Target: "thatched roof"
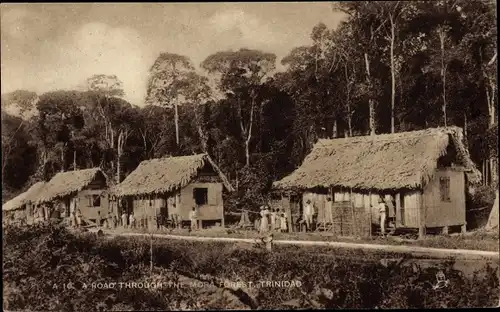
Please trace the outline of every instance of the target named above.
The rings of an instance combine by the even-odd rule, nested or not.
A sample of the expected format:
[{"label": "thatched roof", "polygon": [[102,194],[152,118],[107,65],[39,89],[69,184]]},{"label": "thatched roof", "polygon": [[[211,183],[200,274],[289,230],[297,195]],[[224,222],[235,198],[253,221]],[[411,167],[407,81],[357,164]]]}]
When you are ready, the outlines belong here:
[{"label": "thatched roof", "polygon": [[57,174],[48,182],[46,184],[40,194],[36,199],[36,203],[41,203],[50,201],[57,198],[65,197],[81,190],[87,186],[93,181],[95,180],[98,175],[102,175],[107,181],[106,175],[102,172],[100,168],[93,168],[89,169],[63,172]]},{"label": "thatched roof", "polygon": [[233,189],[226,179],[207,154],[197,154],[188,156],[170,157],[148,160],[141,162],[138,167],[119,184],[111,192],[118,196],[141,196],[167,193],[182,188],[191,182],[198,174],[198,170],[204,167],[206,163],[210,164],[219,175],[228,191]]},{"label": "thatched roof", "polygon": [[9,201],[2,206],[2,210],[5,211],[11,211],[19,209],[25,204],[33,201],[43,188],[45,184],[45,182],[36,182],[38,183],[33,184],[27,191],[22,193]]},{"label": "thatched roof", "polygon": [[481,175],[471,160],[467,149],[463,143],[462,130],[456,126],[446,128],[434,128],[418,131],[335,139],[320,139],[298,169],[273,185],[276,189],[304,189],[318,187],[344,187],[353,189],[364,190],[376,189],[381,190],[408,189],[420,189],[431,179],[437,166],[438,157],[447,154],[447,148],[451,143],[455,148],[460,165],[465,166],[470,182],[478,182]]}]

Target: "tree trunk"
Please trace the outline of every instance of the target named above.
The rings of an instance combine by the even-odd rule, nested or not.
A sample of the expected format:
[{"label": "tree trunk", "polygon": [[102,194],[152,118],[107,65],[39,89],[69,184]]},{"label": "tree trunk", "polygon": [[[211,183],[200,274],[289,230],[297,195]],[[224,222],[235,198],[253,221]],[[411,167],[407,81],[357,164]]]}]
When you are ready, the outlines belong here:
[{"label": "tree trunk", "polygon": [[78,170],[76,168],[76,158],[77,154],[75,149],[73,155],[73,169],[74,171]]},{"label": "tree trunk", "polygon": [[61,147],[61,152],[60,156],[61,160],[61,172],[64,172],[65,158],[65,146],[63,143]]},{"label": "tree trunk", "polygon": [[174,110],[175,114],[174,119],[175,123],[176,139],[176,143],[177,147],[179,146],[179,142],[180,142],[179,138],[179,134],[178,113],[178,104],[176,100],[174,103]]},{"label": "tree trunk", "polygon": [[375,127],[375,105],[372,92],[372,84],[370,72],[370,65],[369,60],[368,53],[364,53],[365,62],[366,68],[366,79],[367,85],[369,89],[369,112],[369,121],[370,135],[375,135],[376,130]]},{"label": "tree trunk", "polygon": [[395,28],[396,26],[392,15],[393,14],[389,15],[391,26],[391,41],[390,45],[391,71],[391,133],[395,133],[395,121],[394,117],[395,103],[396,82],[395,73],[394,49],[395,37]]},{"label": "tree trunk", "polygon": [[445,54],[445,37],[446,33],[445,33],[444,29],[440,29],[439,33],[441,49],[441,66],[442,88],[442,97],[443,101],[442,108],[444,122],[444,126],[447,127],[447,112],[446,91],[446,75]]},{"label": "tree trunk", "polygon": [[335,117],[332,130],[332,136],[333,138],[337,138],[338,136],[338,132],[337,134],[338,128],[337,124],[337,120]]},{"label": "tree trunk", "polygon": [[118,137],[117,148],[116,170],[116,182],[117,184],[121,182],[121,158],[123,153],[123,149],[126,139],[127,134],[126,132],[125,134],[123,130],[121,130]]},{"label": "tree trunk", "polygon": [[463,114],[464,116],[464,139],[466,147],[468,147],[468,140],[467,137],[468,139],[467,127],[468,129],[467,114],[465,110]]},{"label": "tree trunk", "polygon": [[255,97],[256,96],[252,97],[252,101],[250,114],[250,118],[247,132],[247,136],[245,142],[245,150],[246,162],[246,166],[250,166],[250,143],[252,136],[253,117],[254,113]]}]

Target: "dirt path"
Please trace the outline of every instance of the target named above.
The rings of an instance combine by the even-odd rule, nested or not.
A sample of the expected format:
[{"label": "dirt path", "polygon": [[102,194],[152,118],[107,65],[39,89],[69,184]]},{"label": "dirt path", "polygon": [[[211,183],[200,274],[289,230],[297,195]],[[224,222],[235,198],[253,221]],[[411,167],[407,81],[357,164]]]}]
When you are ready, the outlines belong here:
[{"label": "dirt path", "polygon": [[[449,249],[412,246],[383,245],[379,244],[367,244],[343,242],[317,241],[293,240],[274,240],[273,244],[308,246],[319,246],[336,248],[357,249],[398,253],[403,253],[437,259],[453,257],[457,259],[474,260],[499,260],[499,252],[461,249]],[[234,243],[247,243],[254,244],[260,242],[260,239],[252,239],[221,237],[206,237],[181,235],[159,234],[137,233],[126,232],[118,233],[113,231],[105,230],[105,233],[112,236],[132,236],[145,237],[152,236],[156,238],[173,239],[195,241],[233,242]]]}]

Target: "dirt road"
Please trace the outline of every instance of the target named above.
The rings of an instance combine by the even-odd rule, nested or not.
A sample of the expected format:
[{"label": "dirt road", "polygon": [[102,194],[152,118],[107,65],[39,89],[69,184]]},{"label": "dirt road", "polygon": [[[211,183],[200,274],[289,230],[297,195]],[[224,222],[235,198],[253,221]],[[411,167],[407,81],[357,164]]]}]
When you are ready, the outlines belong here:
[{"label": "dirt road", "polygon": [[[431,259],[439,259],[452,257],[456,259],[473,260],[496,260],[500,259],[499,252],[461,249],[449,249],[421,247],[414,246],[370,244],[366,244],[343,242],[319,241],[291,240],[274,240],[273,244],[307,246],[318,246],[335,248],[356,249],[410,254]],[[130,236],[147,237],[151,236],[155,238],[172,239],[195,241],[205,241],[237,243],[247,243],[254,244],[260,242],[260,239],[229,238],[230,237],[207,237],[180,235],[160,234],[139,233],[123,232],[119,233],[112,231],[105,231],[106,234],[112,236]]]}]

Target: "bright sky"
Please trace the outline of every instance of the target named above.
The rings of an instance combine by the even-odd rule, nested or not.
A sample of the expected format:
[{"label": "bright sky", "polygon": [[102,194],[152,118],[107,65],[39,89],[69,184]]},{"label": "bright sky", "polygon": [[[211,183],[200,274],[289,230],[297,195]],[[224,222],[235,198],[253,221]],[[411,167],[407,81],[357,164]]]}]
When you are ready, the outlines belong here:
[{"label": "bright sky", "polygon": [[1,4],[1,93],[7,93],[21,88],[39,93],[59,89],[74,89],[93,74],[115,74],[123,81],[127,99],[133,104],[142,105],[145,93],[148,69],[161,51],[187,55],[196,65],[213,52],[228,50],[235,50],[243,47],[276,53],[279,62],[293,47],[310,44],[310,31],[320,21],[333,28],[343,19],[341,13],[333,13],[329,2],[308,2],[304,3],[132,3],[24,4]]}]

